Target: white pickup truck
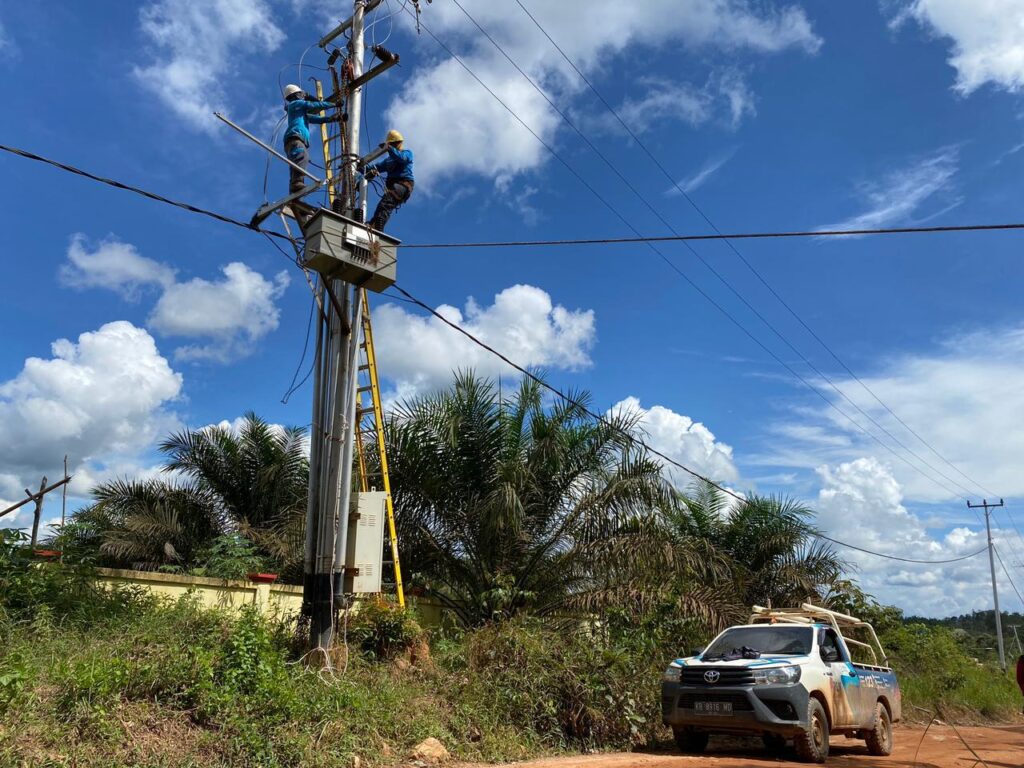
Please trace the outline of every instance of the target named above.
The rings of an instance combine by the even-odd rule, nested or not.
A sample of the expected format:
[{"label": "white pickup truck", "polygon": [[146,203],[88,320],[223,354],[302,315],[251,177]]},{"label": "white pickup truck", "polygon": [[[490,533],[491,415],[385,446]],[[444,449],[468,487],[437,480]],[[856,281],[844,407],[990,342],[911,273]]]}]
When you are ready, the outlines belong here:
[{"label": "white pickup truck", "polygon": [[663,723],[672,727],[678,745],[684,752],[702,753],[712,733],[761,734],[768,749],[781,749],[791,738],[801,761],[822,763],[829,757],[829,734],[864,739],[871,755],[890,755],[893,742],[892,724],[901,718],[901,693],[893,670],[889,667],[879,640],[870,624],[849,616],[805,603],[798,609],[775,610],[755,606],[748,625],[731,627],[718,635],[706,649],[698,649],[692,656],[674,660],[665,671],[662,686]]}]

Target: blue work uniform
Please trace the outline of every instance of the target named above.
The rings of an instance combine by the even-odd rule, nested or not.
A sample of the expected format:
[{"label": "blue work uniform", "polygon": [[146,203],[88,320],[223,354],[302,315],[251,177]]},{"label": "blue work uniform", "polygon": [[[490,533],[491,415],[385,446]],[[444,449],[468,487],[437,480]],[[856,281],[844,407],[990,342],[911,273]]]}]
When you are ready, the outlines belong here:
[{"label": "blue work uniform", "polygon": [[400,150],[388,144],[387,149],[388,157],[371,167],[374,172],[386,174],[385,184],[386,189],[379,202],[371,221],[371,227],[379,231],[383,230],[393,212],[410,198],[414,186],[413,153],[409,150]]},{"label": "blue work uniform", "polygon": [[[296,99],[285,103],[288,122],[284,137],[285,155],[294,163],[304,169],[308,168],[309,161],[308,152],[310,137],[308,123],[319,124],[328,122],[331,118],[317,114],[318,112],[335,107],[331,102]],[[302,189],[306,184],[304,175],[294,168],[290,168],[290,191],[294,193]]]}]

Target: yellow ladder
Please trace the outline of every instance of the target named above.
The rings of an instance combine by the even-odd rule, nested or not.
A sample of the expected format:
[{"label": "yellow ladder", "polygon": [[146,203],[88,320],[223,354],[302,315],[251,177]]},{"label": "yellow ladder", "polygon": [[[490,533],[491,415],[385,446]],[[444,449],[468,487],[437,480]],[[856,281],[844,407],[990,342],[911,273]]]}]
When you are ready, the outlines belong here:
[{"label": "yellow ladder", "polygon": [[[397,535],[386,452],[383,414],[367,291],[361,288],[362,298],[362,314],[361,318],[362,334],[356,396],[356,430],[355,441],[359,464],[360,486],[362,491],[376,490],[378,485],[370,480],[380,480],[380,489],[385,492],[389,551],[393,568],[395,593],[400,607],[405,608],[405,601],[399,556]],[[329,203],[333,204],[335,196],[334,179],[337,171],[333,166],[332,159],[339,159],[342,154],[340,147],[337,155],[331,155],[332,142],[342,143],[341,135],[330,136],[326,123],[321,125],[321,134]],[[380,472],[371,472],[367,460],[367,449],[375,441]],[[319,99],[323,99],[323,90],[321,81],[316,81],[316,92]],[[367,392],[370,396],[369,407],[363,407],[363,396]]]}]

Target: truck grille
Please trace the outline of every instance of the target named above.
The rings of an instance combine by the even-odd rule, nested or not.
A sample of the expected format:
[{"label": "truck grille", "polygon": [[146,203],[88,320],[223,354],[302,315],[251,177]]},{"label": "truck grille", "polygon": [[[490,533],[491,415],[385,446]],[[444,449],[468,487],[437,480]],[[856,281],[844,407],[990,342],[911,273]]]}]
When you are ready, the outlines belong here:
[{"label": "truck grille", "polygon": [[[691,668],[683,668],[681,672],[681,683],[685,685],[708,686],[721,686],[752,685],[754,681],[752,672],[747,668],[725,667],[695,667]],[[705,679],[706,672],[718,672],[718,679],[713,683]]]},{"label": "truck grille", "polygon": [[727,702],[732,704],[733,711],[752,711],[753,708],[746,695],[739,693],[683,693],[679,695],[678,704],[678,708],[689,709],[694,709],[694,705],[696,701],[707,702]]}]

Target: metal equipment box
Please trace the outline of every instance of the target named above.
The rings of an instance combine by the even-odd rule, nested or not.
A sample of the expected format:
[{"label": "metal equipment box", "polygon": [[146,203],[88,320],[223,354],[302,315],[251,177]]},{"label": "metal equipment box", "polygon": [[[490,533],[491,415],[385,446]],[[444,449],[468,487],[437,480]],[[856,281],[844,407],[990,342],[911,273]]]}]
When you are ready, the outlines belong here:
[{"label": "metal equipment box", "polygon": [[333,212],[328,209],[320,208],[307,223],[304,230],[305,240],[304,265],[329,278],[340,279],[375,292],[381,292],[396,281],[397,248],[401,241],[386,234],[370,229],[367,225]]},{"label": "metal equipment box", "polygon": [[386,493],[379,491],[354,493],[356,498],[355,509],[349,516],[349,526],[346,546],[344,592],[349,594],[364,593],[377,593],[381,591],[383,559],[384,533],[386,522]]}]

